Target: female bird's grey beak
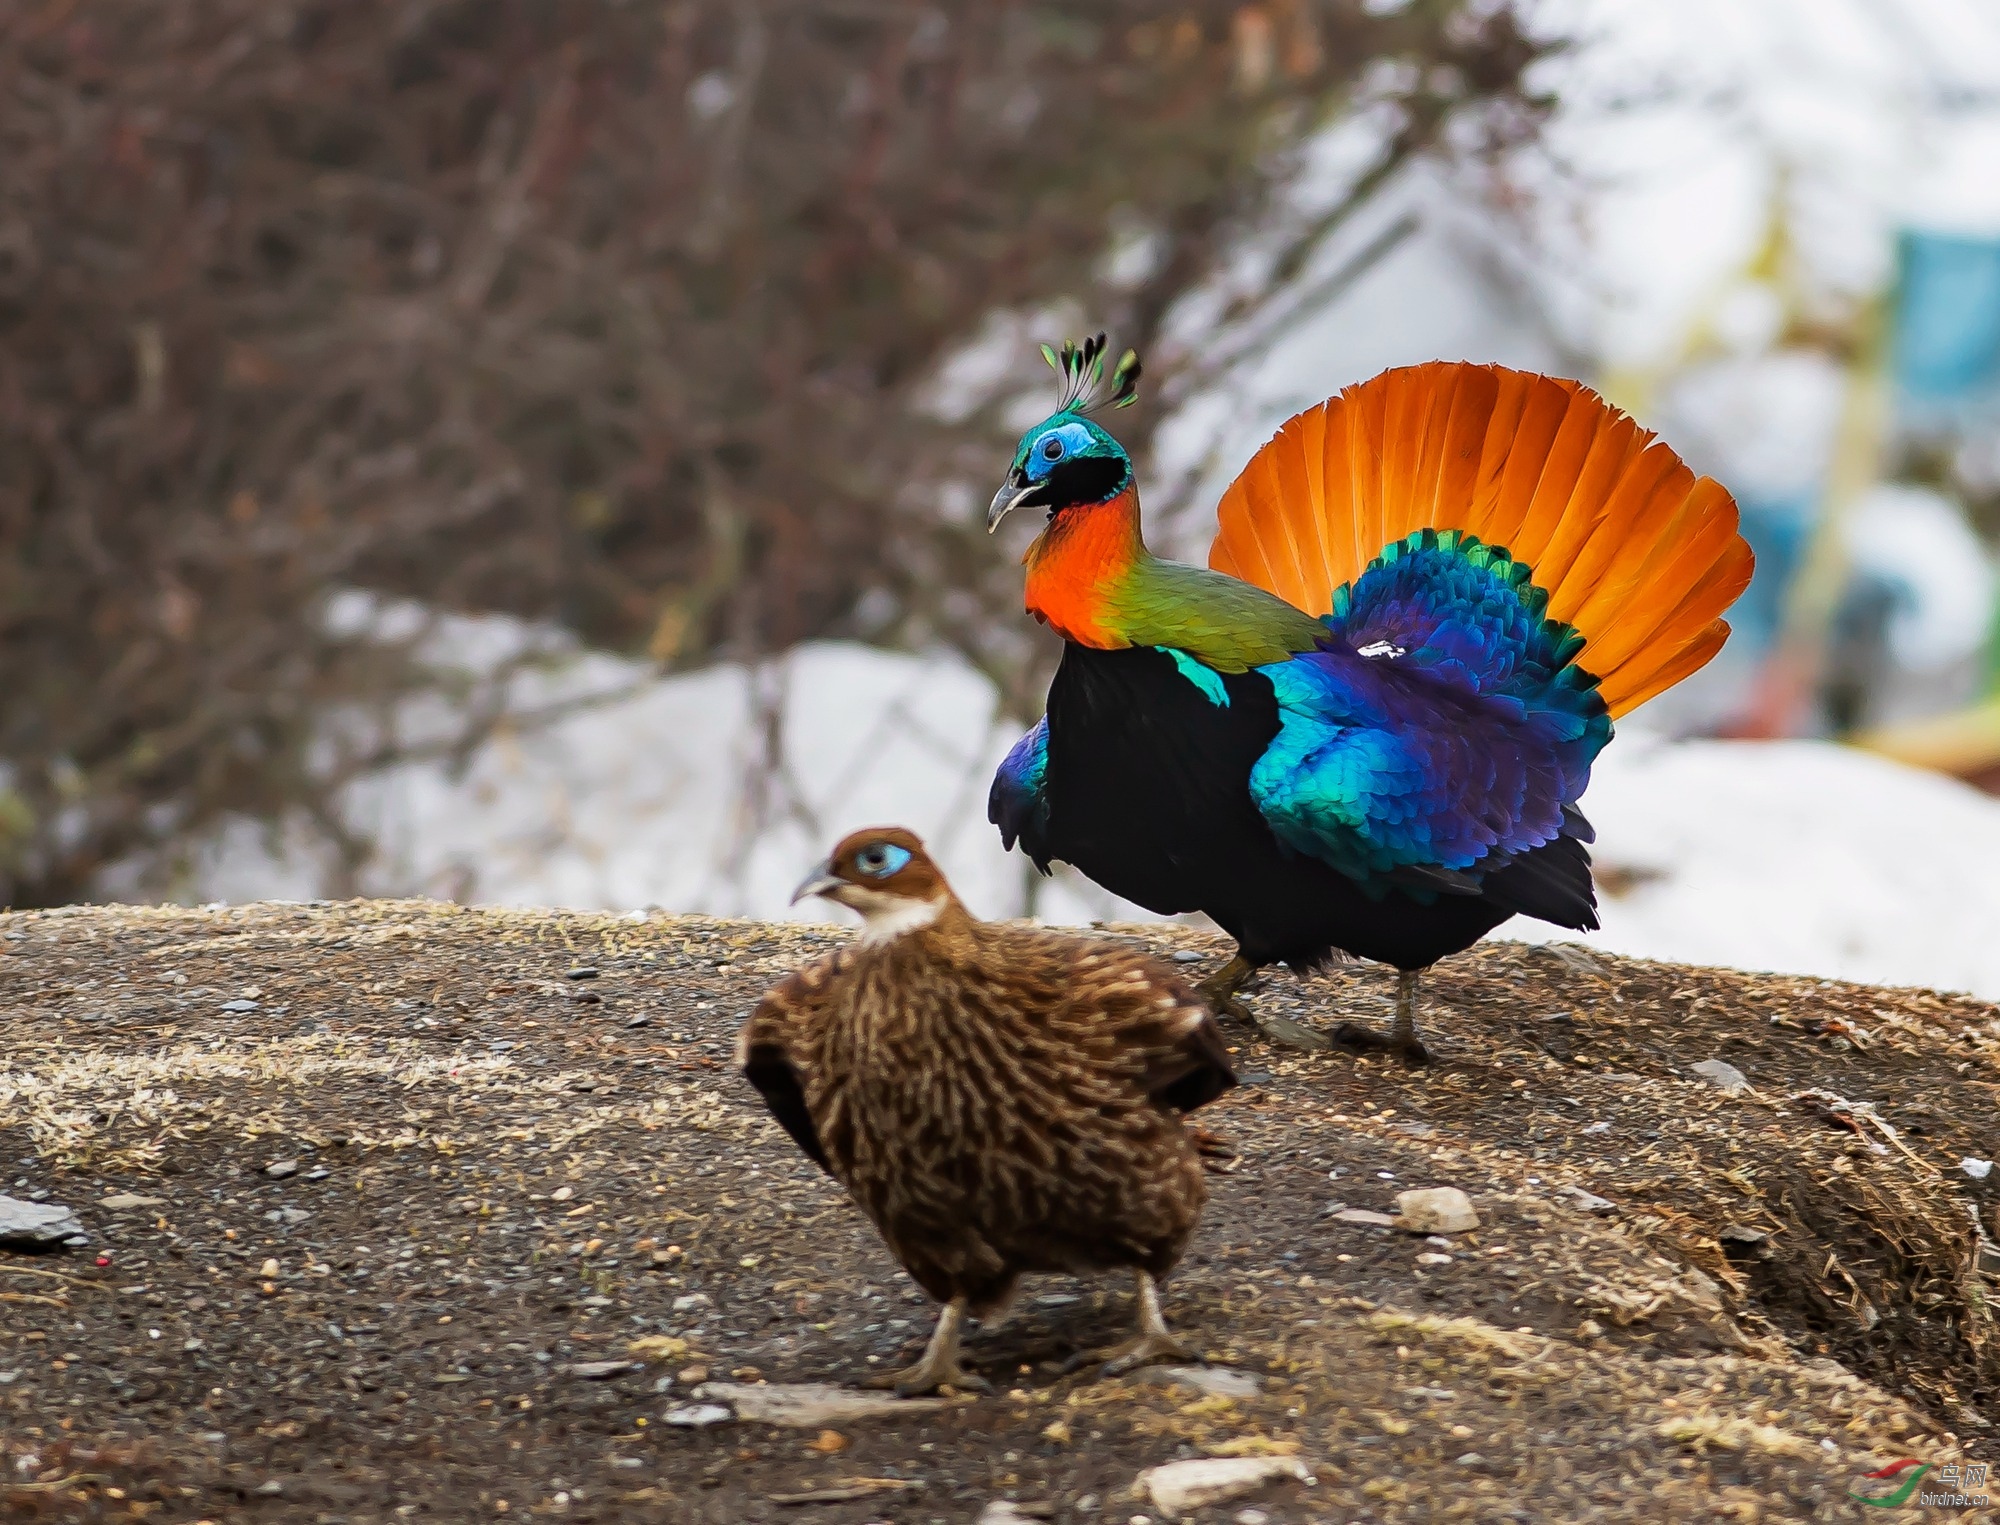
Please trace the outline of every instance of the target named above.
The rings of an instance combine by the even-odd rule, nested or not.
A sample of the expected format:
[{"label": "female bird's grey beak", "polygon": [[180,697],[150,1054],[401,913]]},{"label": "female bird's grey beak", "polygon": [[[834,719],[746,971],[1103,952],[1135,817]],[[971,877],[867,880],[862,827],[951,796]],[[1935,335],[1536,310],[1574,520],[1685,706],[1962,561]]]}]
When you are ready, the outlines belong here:
[{"label": "female bird's grey beak", "polygon": [[1006,480],[992,500],[986,520],[986,528],[991,535],[1006,515],[1016,508],[1023,506],[1032,495],[1039,491],[1041,484],[1029,483],[1018,464],[1010,472]]},{"label": "female bird's grey beak", "polygon": [[817,865],[798,886],[791,897],[790,903],[795,904],[809,896],[824,895],[845,885],[846,881],[835,876],[831,871],[831,858]]}]

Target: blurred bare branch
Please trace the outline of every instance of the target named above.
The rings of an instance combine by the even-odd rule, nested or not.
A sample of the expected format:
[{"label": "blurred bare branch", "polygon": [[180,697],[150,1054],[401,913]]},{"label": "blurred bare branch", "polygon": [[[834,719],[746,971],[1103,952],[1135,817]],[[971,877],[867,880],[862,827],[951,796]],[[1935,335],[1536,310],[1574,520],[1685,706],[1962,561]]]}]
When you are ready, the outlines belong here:
[{"label": "blurred bare branch", "polygon": [[[560,624],[587,642],[688,665],[831,634],[964,650],[1026,711],[1045,652],[1019,630],[1016,576],[966,514],[939,511],[947,485],[991,476],[995,410],[946,427],[912,408],[944,359],[991,313],[1067,300],[1142,348],[1283,178],[1291,144],[1368,90],[1400,112],[1389,168],[1469,113],[1523,131],[1540,109],[1520,84],[1537,48],[1487,0],[1420,0],[1378,17],[1354,0],[1109,0],[1087,6],[965,0],[586,0],[555,7],[524,0],[101,0],[0,6],[0,903],[44,904],[84,896],[108,863],[159,853],[227,813],[332,820],[331,791],[412,745],[385,718],[376,743],[327,758],[326,715],[390,712],[440,681],[407,642],[357,636],[327,619],[328,600],[349,588]],[[1137,283],[1103,275],[1114,232],[1135,218],[1154,233],[1158,256]],[[467,704],[460,747],[501,713]]]}]

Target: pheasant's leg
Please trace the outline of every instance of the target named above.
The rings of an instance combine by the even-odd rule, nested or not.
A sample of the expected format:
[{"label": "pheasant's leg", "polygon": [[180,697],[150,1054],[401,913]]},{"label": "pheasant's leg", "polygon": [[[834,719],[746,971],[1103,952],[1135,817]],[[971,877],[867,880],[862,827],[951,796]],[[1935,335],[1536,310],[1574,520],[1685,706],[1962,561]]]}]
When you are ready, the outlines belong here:
[{"label": "pheasant's leg", "polygon": [[954,1298],[943,1310],[922,1358],[909,1367],[869,1379],[861,1385],[873,1389],[893,1389],[900,1397],[911,1397],[930,1393],[947,1386],[963,1391],[991,1391],[991,1384],[963,1368],[960,1358],[960,1334],[966,1307],[966,1298]]},{"label": "pheasant's leg", "polygon": [[1327,1048],[1331,1044],[1321,1035],[1287,1018],[1257,1013],[1235,994],[1256,974],[1258,968],[1239,951],[1223,968],[1197,984],[1196,990],[1218,1015],[1228,1016],[1253,1028],[1269,1041],[1284,1046],[1305,1049]]},{"label": "pheasant's leg", "polygon": [[1417,1034],[1416,1011],[1420,971],[1404,970],[1398,973],[1395,1020],[1391,1031],[1386,1035],[1364,1025],[1350,1021],[1341,1023],[1335,1033],[1336,1040],[1347,1047],[1388,1050],[1413,1065],[1427,1064],[1433,1056]]},{"label": "pheasant's leg", "polygon": [[1135,1338],[1104,1350],[1080,1353],[1065,1364],[1065,1371],[1073,1371],[1087,1365],[1101,1364],[1101,1376],[1116,1376],[1158,1360],[1196,1361],[1200,1358],[1168,1330],[1161,1309],[1157,1285],[1149,1272],[1136,1270],[1140,1332]]},{"label": "pheasant's leg", "polygon": [[1250,1025],[1255,1020],[1248,1007],[1237,997],[1236,992],[1253,977],[1257,968],[1238,951],[1221,969],[1195,985],[1196,990],[1218,1015],[1226,1015]]}]

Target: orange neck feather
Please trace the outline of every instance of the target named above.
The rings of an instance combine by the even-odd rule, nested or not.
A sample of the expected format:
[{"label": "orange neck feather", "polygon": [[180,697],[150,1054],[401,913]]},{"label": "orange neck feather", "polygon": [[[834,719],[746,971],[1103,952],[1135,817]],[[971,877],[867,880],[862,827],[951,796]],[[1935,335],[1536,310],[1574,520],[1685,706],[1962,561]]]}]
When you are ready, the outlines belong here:
[{"label": "orange neck feather", "polygon": [[1141,538],[1137,486],[1131,486],[1102,504],[1074,506],[1060,511],[1026,553],[1025,608],[1069,640],[1098,649],[1121,649],[1131,642],[1108,623],[1107,593],[1123,582],[1148,554]]}]

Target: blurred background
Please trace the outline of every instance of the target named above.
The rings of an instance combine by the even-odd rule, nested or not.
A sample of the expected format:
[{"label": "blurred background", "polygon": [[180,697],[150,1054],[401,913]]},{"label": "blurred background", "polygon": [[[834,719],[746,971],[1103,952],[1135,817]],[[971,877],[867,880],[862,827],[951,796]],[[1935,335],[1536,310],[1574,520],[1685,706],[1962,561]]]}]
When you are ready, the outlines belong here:
[{"label": "blurred background", "polygon": [[19,0],[0,9],[0,892],[6,904],[380,895],[782,916],[795,879],[845,828],[896,819],[924,832],[976,911],[1077,921],[1134,914],[1074,877],[1040,880],[983,820],[990,770],[1038,710],[1057,649],[1019,610],[1024,523],[989,541],[980,517],[1019,431],[1054,400],[1035,343],[1101,329],[1146,357],[1143,401],[1117,424],[1137,454],[1154,548],[1201,561],[1221,486],[1287,415],[1385,367],[1443,356],[1585,377],[1737,493],[1760,566],[1722,659],[1624,724],[1585,801],[1598,825],[1604,947],[1752,967],[2000,992],[2000,0],[637,0]]}]

